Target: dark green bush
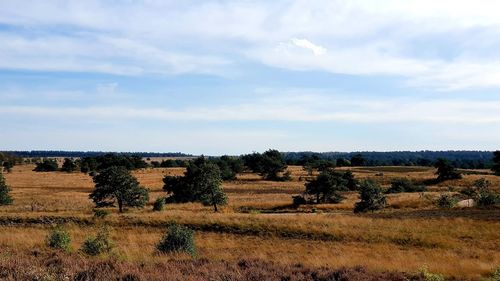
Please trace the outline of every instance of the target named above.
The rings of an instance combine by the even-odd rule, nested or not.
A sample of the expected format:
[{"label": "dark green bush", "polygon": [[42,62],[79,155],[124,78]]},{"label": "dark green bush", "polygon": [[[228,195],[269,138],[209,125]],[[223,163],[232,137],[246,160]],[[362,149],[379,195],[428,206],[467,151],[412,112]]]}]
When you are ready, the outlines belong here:
[{"label": "dark green bush", "polygon": [[482,207],[495,206],[493,205],[500,204],[500,195],[490,190],[486,190],[484,191],[479,193],[476,199],[477,201],[477,206]]},{"label": "dark green bush", "polygon": [[192,230],[186,227],[175,224],[173,224],[168,227],[167,231],[160,241],[156,247],[158,251],[162,253],[181,252],[186,252],[192,256],[196,256],[196,249]]},{"label": "dark green bush", "polygon": [[452,208],[458,203],[458,199],[449,194],[441,194],[439,198],[437,199],[435,203],[439,208],[448,209]]},{"label": "dark green bush", "polygon": [[422,192],[426,190],[426,187],[422,185],[415,185],[411,179],[405,178],[396,178],[391,181],[391,187],[385,192],[387,193],[391,193],[412,192]]},{"label": "dark green bush", "polygon": [[304,196],[298,195],[296,196],[292,196],[292,200],[293,200],[292,204],[296,207],[300,207],[299,206],[307,203],[306,198],[305,200]]},{"label": "dark green bush", "polygon": [[95,218],[99,218],[101,219],[106,217],[111,213],[107,210],[101,209],[96,209],[92,210],[94,211],[94,216]]},{"label": "dark green bush", "polygon": [[55,227],[57,228],[52,229],[50,233],[48,235],[46,241],[48,247],[55,249],[60,249],[65,251],[69,251],[70,249],[71,238],[69,233],[64,229],[60,227]]},{"label": "dark green bush", "polygon": [[109,231],[107,227],[102,227],[94,238],[93,236],[87,238],[82,245],[81,250],[84,253],[91,256],[96,256],[110,251],[113,247],[112,242],[109,237]]},{"label": "dark green bush", "polygon": [[161,197],[159,197],[159,199],[158,197],[154,203],[153,207],[153,211],[162,211],[164,208],[165,202],[165,198]]}]

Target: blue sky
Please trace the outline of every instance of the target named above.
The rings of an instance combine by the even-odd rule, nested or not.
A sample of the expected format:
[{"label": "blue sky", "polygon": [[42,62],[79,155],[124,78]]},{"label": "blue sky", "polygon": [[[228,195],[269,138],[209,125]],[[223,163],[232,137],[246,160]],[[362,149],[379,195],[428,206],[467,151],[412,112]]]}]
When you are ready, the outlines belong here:
[{"label": "blue sky", "polygon": [[286,151],[431,150],[465,149],[495,150],[500,142],[500,4],[496,1],[407,0],[353,1],[156,1],[152,0],[104,1],[13,1],[0,1],[0,113],[3,117],[0,150],[24,150],[39,149],[130,151],[179,151],[197,154],[238,154],[275,148]]}]

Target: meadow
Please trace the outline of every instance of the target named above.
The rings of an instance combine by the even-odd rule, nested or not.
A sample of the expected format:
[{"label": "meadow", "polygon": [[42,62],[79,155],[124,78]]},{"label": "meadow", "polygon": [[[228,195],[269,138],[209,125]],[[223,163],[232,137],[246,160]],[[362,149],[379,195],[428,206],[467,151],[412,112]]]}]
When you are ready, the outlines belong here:
[{"label": "meadow", "polygon": [[[147,279],[160,276],[155,264],[170,268],[177,263],[177,278],[195,267],[199,272],[191,280],[210,280],[220,280],[207,273],[244,271],[241,266],[242,261],[273,272],[294,272],[298,275],[314,272],[318,277],[329,273],[324,270],[344,268],[347,273],[362,279],[365,270],[374,276],[388,272],[404,272],[413,274],[424,269],[451,278],[480,281],[500,266],[500,209],[457,208],[441,210],[432,203],[443,192],[455,192],[462,187],[467,187],[480,178],[487,178],[495,189],[500,189],[500,177],[493,176],[486,169],[465,174],[462,179],[448,181],[428,187],[428,191],[421,193],[401,193],[388,195],[388,207],[381,211],[363,214],[353,214],[352,209],[359,196],[356,192],[345,192],[346,200],[338,204],[304,205],[298,208],[292,206],[292,196],[303,193],[307,173],[297,166],[290,166],[292,181],[276,182],[262,180],[258,175],[250,173],[239,174],[236,180],[224,182],[223,187],[230,201],[218,213],[198,203],[168,204],[163,212],[152,212],[152,205],[156,197],[165,196],[162,179],[166,175],[182,175],[185,168],[147,168],[132,172],[141,184],[150,190],[150,202],[144,209],[131,209],[122,214],[110,207],[111,214],[103,219],[94,219],[93,204],[88,197],[94,186],[91,177],[83,173],[47,172],[33,172],[34,164],[14,166],[11,173],[4,173],[15,204],[0,207],[0,250],[0,277],[11,264],[29,262],[35,268],[45,268],[42,260],[48,260],[50,252],[55,254],[59,262],[75,264],[78,268],[113,261],[114,270],[130,271],[140,277],[141,267]],[[198,254],[196,258],[180,255],[157,255],[155,246],[169,224],[174,221],[194,229]],[[343,167],[351,170],[357,179],[372,178],[386,186],[396,177],[407,177],[419,182],[435,178],[433,167]],[[92,258],[83,257],[78,251],[82,241],[103,224],[109,224],[115,247],[109,255]],[[72,236],[72,249],[70,253],[54,253],[44,244],[47,233],[55,224],[64,224]],[[251,274],[265,274],[259,271]]]}]

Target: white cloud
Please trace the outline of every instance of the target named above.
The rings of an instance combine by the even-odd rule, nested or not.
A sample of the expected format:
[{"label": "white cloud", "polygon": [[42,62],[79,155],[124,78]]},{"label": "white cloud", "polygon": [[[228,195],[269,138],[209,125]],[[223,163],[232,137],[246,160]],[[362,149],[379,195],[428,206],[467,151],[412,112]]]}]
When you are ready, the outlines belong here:
[{"label": "white cloud", "polygon": [[0,23],[16,26],[19,30],[0,32],[0,68],[41,70],[46,71],[78,71],[99,72],[128,75],[196,73],[225,74],[232,63],[248,58],[272,66],[296,70],[314,70],[357,75],[385,75],[406,77],[409,85],[444,90],[457,90],[471,88],[500,87],[500,18],[498,14],[500,3],[494,0],[459,1],[449,0],[383,0],[377,1],[355,0],[348,1],[330,0],[308,1],[304,0],[256,1],[205,1],[201,3],[186,1],[130,1],[121,3],[93,0],[83,1],[27,0],[20,3],[16,1],[3,1],[0,5]]},{"label": "white cloud", "polygon": [[295,46],[310,50],[315,56],[319,56],[324,55],[327,51],[324,47],[317,45],[314,44],[306,39],[301,39],[293,38],[291,41]]},{"label": "white cloud", "polygon": [[416,99],[378,98],[353,99],[347,96],[286,94],[266,97],[243,103],[204,107],[189,107],[175,110],[170,108],[156,107],[104,106],[73,107],[7,106],[0,106],[0,113],[7,116],[59,118],[63,117],[68,119],[79,118],[104,122],[111,122],[136,119],[141,120],[182,121],[188,122],[239,121],[270,121],[293,122],[333,122],[367,124],[395,124],[402,123],[441,124],[483,124],[500,125],[500,101],[476,101],[464,99],[437,99],[424,101]]}]

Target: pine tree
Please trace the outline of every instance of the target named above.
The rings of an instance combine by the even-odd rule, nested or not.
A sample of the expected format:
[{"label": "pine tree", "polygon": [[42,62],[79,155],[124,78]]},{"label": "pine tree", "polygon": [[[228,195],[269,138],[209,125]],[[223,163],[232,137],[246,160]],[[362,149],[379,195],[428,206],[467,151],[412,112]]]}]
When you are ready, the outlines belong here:
[{"label": "pine tree", "polygon": [[8,205],[12,204],[13,201],[9,193],[11,189],[8,187],[3,176],[2,172],[0,170],[0,205]]}]

